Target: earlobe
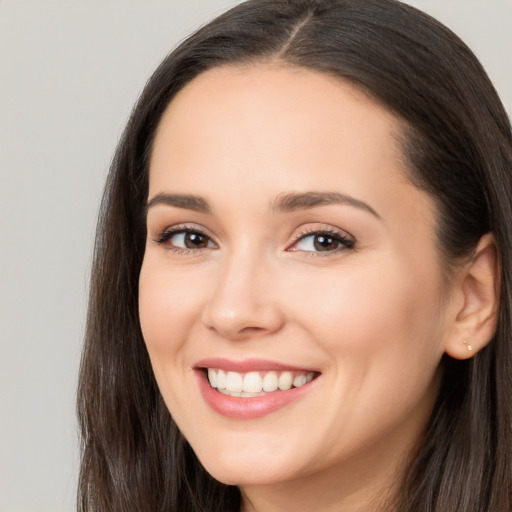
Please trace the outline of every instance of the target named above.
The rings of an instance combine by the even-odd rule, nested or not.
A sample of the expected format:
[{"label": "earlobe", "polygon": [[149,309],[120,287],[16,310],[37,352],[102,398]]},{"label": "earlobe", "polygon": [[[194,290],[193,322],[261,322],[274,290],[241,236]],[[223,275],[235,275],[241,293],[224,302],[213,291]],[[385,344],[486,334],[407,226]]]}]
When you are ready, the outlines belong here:
[{"label": "earlobe", "polygon": [[500,266],[495,239],[491,233],[487,233],[480,240],[470,261],[464,267],[458,280],[459,291],[463,299],[454,316],[453,325],[445,345],[445,350],[447,354],[456,359],[469,359],[488,344],[496,332],[497,324],[500,288]]}]

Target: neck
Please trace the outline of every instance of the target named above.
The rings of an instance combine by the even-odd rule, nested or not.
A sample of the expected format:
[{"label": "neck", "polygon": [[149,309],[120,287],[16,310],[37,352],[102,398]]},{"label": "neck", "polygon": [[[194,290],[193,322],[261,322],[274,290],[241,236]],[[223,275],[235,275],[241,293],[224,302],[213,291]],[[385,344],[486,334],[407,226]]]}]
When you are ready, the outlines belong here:
[{"label": "neck", "polygon": [[294,510],[308,512],[363,512],[373,511],[378,512],[393,512],[394,508],[388,489],[383,490],[375,489],[372,497],[368,497],[368,489],[362,492],[346,490],[341,494],[338,482],[338,488],[334,488],[323,485],[314,487],[309,486],[298,488],[267,489],[256,492],[243,493],[242,512],[281,512],[285,510]]}]

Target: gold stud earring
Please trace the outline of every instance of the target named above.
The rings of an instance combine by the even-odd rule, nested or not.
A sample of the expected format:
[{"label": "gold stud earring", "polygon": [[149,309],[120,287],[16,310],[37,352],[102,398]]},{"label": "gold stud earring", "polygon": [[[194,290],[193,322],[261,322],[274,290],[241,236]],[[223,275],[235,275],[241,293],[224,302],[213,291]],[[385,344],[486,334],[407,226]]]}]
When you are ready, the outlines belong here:
[{"label": "gold stud earring", "polygon": [[472,345],[470,344],[468,344],[467,340],[463,340],[465,341],[463,342],[467,347],[468,351],[472,351]]}]

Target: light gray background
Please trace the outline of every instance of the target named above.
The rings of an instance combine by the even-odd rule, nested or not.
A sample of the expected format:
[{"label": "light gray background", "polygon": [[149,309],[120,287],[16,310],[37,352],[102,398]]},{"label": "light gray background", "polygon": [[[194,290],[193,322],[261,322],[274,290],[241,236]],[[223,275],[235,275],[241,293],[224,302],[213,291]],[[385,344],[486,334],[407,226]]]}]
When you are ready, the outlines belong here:
[{"label": "light gray background", "polygon": [[[112,153],[131,108],[148,76],[173,45],[199,25],[238,0],[0,0],[0,403],[0,512],[52,512],[73,511],[78,461],[74,403],[78,365],[85,318],[87,284],[96,214],[103,183]],[[471,46],[486,67],[508,109],[512,113],[512,0],[410,0],[413,4],[434,15],[451,27]]]}]

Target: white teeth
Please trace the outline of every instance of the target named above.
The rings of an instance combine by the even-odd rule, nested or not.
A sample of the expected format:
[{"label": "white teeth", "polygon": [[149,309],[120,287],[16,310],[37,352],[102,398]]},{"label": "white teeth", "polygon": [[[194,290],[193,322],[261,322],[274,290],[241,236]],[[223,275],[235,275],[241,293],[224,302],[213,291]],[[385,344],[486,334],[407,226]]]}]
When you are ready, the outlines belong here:
[{"label": "white teeth", "polygon": [[299,374],[293,378],[293,386],[296,387],[300,387],[305,384],[306,384],[307,380],[307,376],[304,374]]},{"label": "white teeth", "polygon": [[217,388],[217,371],[211,368],[208,368],[208,377],[210,384],[213,388]]},{"label": "white teeth", "polygon": [[207,372],[210,385],[215,388],[220,392],[227,395],[239,397],[250,397],[261,396],[278,390],[287,391],[293,387],[298,388],[313,380],[315,376],[315,372],[295,372],[289,371],[275,372],[277,371],[259,372],[255,371],[244,374],[232,371],[226,371],[212,368],[208,368]]},{"label": "white teeth", "polygon": [[262,391],[262,378],[258,372],[249,372],[244,376],[243,381],[243,391],[251,393],[258,393]]},{"label": "white teeth", "polygon": [[291,389],[293,381],[293,376],[292,372],[286,371],[280,374],[278,381],[278,385],[279,389],[285,391]]},{"label": "white teeth", "polygon": [[219,392],[226,395],[239,397],[243,394],[240,392],[236,392],[230,391],[226,389],[218,389]]},{"label": "white teeth", "polygon": [[267,373],[266,373],[264,377],[263,376],[262,387],[263,391],[268,392],[272,392],[277,390],[278,386],[278,377],[276,372],[272,371],[271,371]]},{"label": "white teeth", "polygon": [[218,370],[216,386],[219,390],[220,389],[226,388],[226,373],[222,370]]},{"label": "white teeth", "polygon": [[228,391],[233,392],[242,392],[243,380],[242,375],[236,372],[228,372],[226,378],[226,382],[225,386]]}]

